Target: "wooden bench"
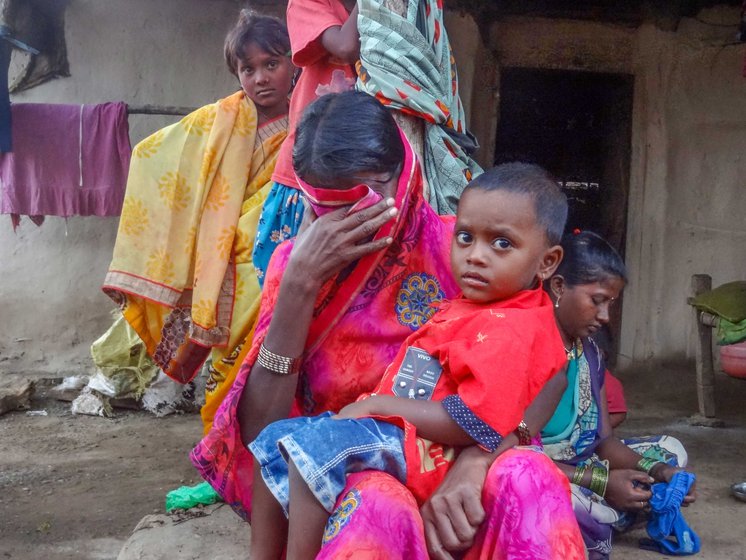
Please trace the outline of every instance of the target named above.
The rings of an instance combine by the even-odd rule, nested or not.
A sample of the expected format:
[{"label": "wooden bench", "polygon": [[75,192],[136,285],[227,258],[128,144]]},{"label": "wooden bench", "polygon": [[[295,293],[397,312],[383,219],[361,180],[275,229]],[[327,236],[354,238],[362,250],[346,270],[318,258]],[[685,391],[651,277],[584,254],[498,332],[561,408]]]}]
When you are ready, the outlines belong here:
[{"label": "wooden bench", "polygon": [[[705,418],[712,418],[716,416],[714,391],[715,375],[712,346],[712,328],[718,326],[719,317],[699,310],[693,307],[697,334],[696,352],[695,357],[696,361],[697,391],[699,414]],[[694,274],[691,280],[691,297],[687,298],[687,303],[691,304],[694,297],[712,289],[712,279],[710,275],[702,274]]]}]

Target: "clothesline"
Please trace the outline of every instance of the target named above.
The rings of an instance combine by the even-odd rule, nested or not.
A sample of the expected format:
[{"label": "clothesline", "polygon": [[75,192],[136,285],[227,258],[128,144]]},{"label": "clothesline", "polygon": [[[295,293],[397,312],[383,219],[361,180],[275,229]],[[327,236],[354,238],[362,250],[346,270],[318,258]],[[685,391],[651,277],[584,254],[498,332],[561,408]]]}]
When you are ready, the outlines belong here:
[{"label": "clothesline", "polygon": [[128,105],[127,112],[129,114],[169,115],[174,115],[183,116],[195,111],[197,107],[174,106],[152,105]]}]

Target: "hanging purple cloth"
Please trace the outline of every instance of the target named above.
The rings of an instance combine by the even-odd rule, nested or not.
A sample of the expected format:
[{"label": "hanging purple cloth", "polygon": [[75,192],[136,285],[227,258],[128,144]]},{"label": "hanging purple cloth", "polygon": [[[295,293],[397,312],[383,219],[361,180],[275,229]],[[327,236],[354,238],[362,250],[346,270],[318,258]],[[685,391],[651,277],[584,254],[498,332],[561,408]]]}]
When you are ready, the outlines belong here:
[{"label": "hanging purple cloth", "polygon": [[121,212],[131,151],[129,136],[126,104],[120,102],[91,105],[12,104],[13,152],[0,155],[0,213],[28,215],[66,216],[79,215],[116,216]]}]

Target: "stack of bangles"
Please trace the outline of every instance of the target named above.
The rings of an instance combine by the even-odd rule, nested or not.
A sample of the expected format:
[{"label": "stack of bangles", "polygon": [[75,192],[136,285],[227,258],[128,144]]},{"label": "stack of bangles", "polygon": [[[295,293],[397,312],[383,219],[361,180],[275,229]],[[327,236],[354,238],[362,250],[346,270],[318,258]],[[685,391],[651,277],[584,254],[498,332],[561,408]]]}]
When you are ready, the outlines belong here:
[{"label": "stack of bangles", "polygon": [[652,476],[652,472],[658,464],[663,464],[663,462],[653,458],[643,457],[638,462],[636,465],[636,469],[645,473]]},{"label": "stack of bangles", "polygon": [[575,467],[571,482],[579,486],[583,486],[582,482],[586,472],[590,467],[591,475],[591,479],[589,485],[587,486],[591,491],[600,496],[605,496],[608,480],[608,470],[603,466],[595,466],[589,467],[585,465],[580,465]]},{"label": "stack of bangles", "polygon": [[262,342],[257,358],[257,363],[271,373],[275,375],[284,376],[298,374],[300,371],[302,363],[302,357],[292,358],[276,354],[268,350]]}]

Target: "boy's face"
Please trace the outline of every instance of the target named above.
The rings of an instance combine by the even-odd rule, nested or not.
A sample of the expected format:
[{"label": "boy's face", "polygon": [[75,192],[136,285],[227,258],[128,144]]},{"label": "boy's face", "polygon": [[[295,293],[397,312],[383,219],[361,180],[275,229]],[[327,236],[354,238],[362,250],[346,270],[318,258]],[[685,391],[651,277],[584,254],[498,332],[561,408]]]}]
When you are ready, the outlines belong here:
[{"label": "boy's face", "polygon": [[486,191],[479,189],[468,189],[462,196],[459,202],[456,224],[451,249],[451,262],[452,272],[465,297],[471,300],[485,303],[509,298],[521,290],[528,289],[536,284],[538,276],[547,277],[552,273],[561,259],[562,251],[558,246],[550,247],[547,241],[545,229],[537,223],[534,200],[530,195],[501,191]]}]

